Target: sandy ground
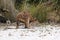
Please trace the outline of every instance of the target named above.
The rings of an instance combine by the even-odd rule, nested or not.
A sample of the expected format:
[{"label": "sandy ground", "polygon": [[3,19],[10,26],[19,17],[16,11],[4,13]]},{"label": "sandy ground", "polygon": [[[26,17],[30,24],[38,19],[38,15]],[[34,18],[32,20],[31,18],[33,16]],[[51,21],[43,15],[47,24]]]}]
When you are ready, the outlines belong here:
[{"label": "sandy ground", "polygon": [[[36,26],[32,29],[23,29],[24,27],[22,29],[22,26],[18,26],[21,28],[17,29],[13,29],[16,27],[14,26],[7,26],[3,25],[5,26],[0,26],[0,40],[60,40],[60,26],[56,25],[44,25],[37,27]],[[12,29],[4,29],[7,27],[14,28]]]}]

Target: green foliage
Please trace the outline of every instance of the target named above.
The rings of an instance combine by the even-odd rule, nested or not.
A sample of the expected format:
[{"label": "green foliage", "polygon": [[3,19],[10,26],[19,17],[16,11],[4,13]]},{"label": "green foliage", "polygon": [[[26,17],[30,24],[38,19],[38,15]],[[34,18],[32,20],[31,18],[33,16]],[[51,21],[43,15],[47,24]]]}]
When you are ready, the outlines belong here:
[{"label": "green foliage", "polygon": [[60,0],[57,0],[57,3],[60,7]]},{"label": "green foliage", "polygon": [[31,5],[37,6],[41,0],[28,0],[27,3]]},{"label": "green foliage", "polygon": [[[47,20],[46,16],[48,15],[46,14],[54,10],[55,9],[59,10],[57,9],[59,9],[60,1],[58,0],[22,0],[24,1],[20,0],[21,1],[17,0],[19,2],[15,2],[18,4],[16,5],[18,9],[23,10],[25,8],[23,7],[28,5],[24,5],[25,3],[30,5],[28,6],[30,7],[28,7],[30,12],[31,12],[32,16],[38,18],[36,19],[40,22],[46,22]],[[49,7],[46,3],[46,6],[43,4],[48,2],[50,2],[55,5],[49,5]],[[21,2],[22,2],[22,3],[21,4]]]},{"label": "green foliage", "polygon": [[16,0],[15,5],[16,9],[21,10],[22,8],[22,7],[24,0]]},{"label": "green foliage", "polygon": [[[46,22],[46,13],[47,15],[46,7],[42,4],[41,6],[39,3],[38,7],[36,7],[32,6],[30,10],[32,14],[33,17],[36,17],[39,22]],[[43,11],[43,9],[44,9],[44,10]]]}]

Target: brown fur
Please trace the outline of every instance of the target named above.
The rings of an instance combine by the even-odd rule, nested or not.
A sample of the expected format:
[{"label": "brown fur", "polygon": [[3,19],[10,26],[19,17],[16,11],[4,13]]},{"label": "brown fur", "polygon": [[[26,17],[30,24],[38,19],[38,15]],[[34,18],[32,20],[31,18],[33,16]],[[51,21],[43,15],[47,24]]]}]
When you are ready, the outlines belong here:
[{"label": "brown fur", "polygon": [[18,22],[20,21],[24,23],[25,24],[25,28],[30,28],[30,24],[29,26],[30,22],[36,21],[35,20],[31,15],[29,12],[25,11],[22,12],[20,12],[17,16],[16,18],[17,22],[17,27],[15,28],[18,28],[18,24],[20,24]]}]

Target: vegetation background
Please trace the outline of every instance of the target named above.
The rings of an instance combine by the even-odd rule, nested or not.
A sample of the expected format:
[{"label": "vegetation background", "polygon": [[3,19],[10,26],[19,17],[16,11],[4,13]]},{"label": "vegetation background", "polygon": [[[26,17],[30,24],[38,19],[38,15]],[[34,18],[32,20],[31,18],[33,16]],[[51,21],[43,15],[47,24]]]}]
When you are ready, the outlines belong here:
[{"label": "vegetation background", "polygon": [[[36,17],[37,20],[41,23],[48,22],[49,20],[53,21],[57,23],[58,22],[60,22],[60,0],[0,0],[0,14],[1,14],[6,18],[11,20],[12,22],[15,21],[15,18],[19,11],[20,12],[24,10],[26,10],[30,11],[32,16],[35,17]],[[8,11],[9,12],[3,12],[1,9]]]}]

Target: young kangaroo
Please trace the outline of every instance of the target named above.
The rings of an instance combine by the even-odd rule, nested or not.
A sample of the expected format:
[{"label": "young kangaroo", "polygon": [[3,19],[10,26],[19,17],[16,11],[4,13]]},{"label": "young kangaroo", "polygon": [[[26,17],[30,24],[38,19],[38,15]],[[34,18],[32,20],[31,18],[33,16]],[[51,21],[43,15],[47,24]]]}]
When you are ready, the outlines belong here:
[{"label": "young kangaroo", "polygon": [[24,12],[20,12],[16,17],[16,20],[17,24],[16,28],[18,28],[19,24],[19,21],[24,23],[25,24],[25,28],[30,28],[30,23],[34,21],[35,21],[37,20],[33,18],[31,14],[27,11],[22,11]]}]

